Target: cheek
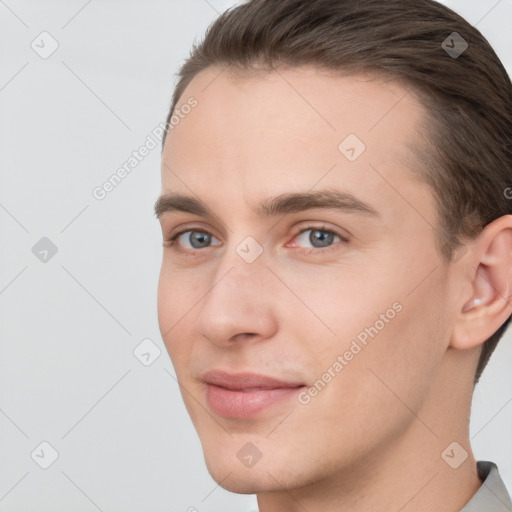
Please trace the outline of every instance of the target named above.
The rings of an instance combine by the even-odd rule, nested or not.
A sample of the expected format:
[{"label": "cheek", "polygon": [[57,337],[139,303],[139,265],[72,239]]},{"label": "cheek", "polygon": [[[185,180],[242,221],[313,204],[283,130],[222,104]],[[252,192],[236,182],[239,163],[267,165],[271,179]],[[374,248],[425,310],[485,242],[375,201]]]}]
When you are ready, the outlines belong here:
[{"label": "cheek", "polygon": [[[443,305],[447,299],[445,280],[440,274],[434,275],[421,283],[421,290],[415,286],[425,277],[422,268],[414,267],[415,274],[404,275],[396,265],[378,270],[375,265],[364,272],[345,272],[335,279],[333,271],[327,279],[318,272],[316,276],[310,274],[306,280],[296,280],[294,284],[298,295],[307,298],[306,303],[310,311],[304,308],[301,314],[295,308],[294,320],[288,312],[289,325],[293,325],[294,338],[302,340],[302,345],[307,352],[308,376],[311,382],[322,380],[330,381],[326,387],[337,388],[336,396],[331,396],[332,400],[353,402],[354,397],[362,399],[361,390],[366,389],[375,399],[375,405],[388,395],[395,400],[386,385],[411,399],[413,405],[417,397],[427,392],[428,385],[444,354],[448,327],[446,315],[440,316],[445,309]],[[398,280],[392,276],[402,276]]]},{"label": "cheek", "polygon": [[194,294],[190,292],[191,288],[184,283],[183,276],[180,272],[170,272],[169,268],[164,262],[161,269],[158,287],[158,298],[157,303],[158,319],[161,335],[173,364],[183,356],[183,348],[188,345],[178,341],[187,335],[182,331],[190,320],[189,315],[193,313],[192,309],[196,300],[194,301]]},{"label": "cheek", "polygon": [[171,282],[165,268],[165,264],[163,264],[160,273],[158,286],[157,307],[159,324],[162,337],[165,341],[167,332],[172,326],[172,318],[174,315],[174,300]]},{"label": "cheek", "polygon": [[[181,317],[185,322],[188,314],[200,297],[200,292],[196,283],[190,281],[187,277],[187,272],[180,269],[166,261],[165,252],[160,273],[158,287],[158,316],[162,328],[169,330]],[[167,325],[162,325],[164,321]]]},{"label": "cheek", "polygon": [[[391,273],[378,270],[375,266],[369,268],[338,265],[330,268],[315,268],[295,274],[285,275],[284,279],[293,291],[295,296],[288,295],[288,307],[282,310],[291,325],[300,326],[301,333],[305,328],[314,336],[310,339],[312,352],[315,352],[323,347],[337,353],[348,348],[352,340],[360,334],[364,342],[366,329],[377,323],[379,332],[401,314],[396,310],[401,308],[394,303],[400,302],[401,290],[392,282],[384,282],[382,276]],[[379,317],[386,314],[385,323]]]},{"label": "cheek", "polygon": [[[398,292],[395,304],[400,306],[393,313],[387,308],[391,305],[385,301],[376,312],[383,313],[383,317],[366,318],[367,322],[353,339],[358,340],[358,335],[365,334],[366,345],[359,343],[362,349],[350,364],[353,381],[348,382],[346,387],[362,399],[359,393],[366,386],[376,409],[393,411],[398,415],[404,403],[417,412],[428,395],[430,387],[439,368],[446,349],[447,322],[445,316],[440,316],[443,310],[443,304],[446,299],[442,283],[433,281],[424,284],[423,294],[417,290],[412,293]],[[403,412],[407,414],[405,407]]]},{"label": "cheek", "polygon": [[[371,451],[376,444],[389,442],[408,427],[415,418],[411,411],[421,416],[420,410],[429,392],[429,387],[443,353],[442,344],[430,341],[442,337],[443,325],[435,321],[437,306],[424,307],[424,296],[405,298],[399,295],[402,308],[396,307],[392,313],[388,311],[388,300],[371,302],[371,308],[361,309],[365,301],[351,302],[352,314],[346,314],[328,317],[337,335],[309,341],[308,373],[311,395],[304,397],[298,416],[304,424],[310,422],[315,425],[315,447],[320,451],[325,440],[329,439],[332,446],[340,447],[340,457],[350,457],[352,453]],[[374,315],[375,311],[384,315],[388,312],[388,323]],[[372,309],[372,314],[366,314],[367,309]],[[357,335],[362,333],[366,334],[364,338]]]}]

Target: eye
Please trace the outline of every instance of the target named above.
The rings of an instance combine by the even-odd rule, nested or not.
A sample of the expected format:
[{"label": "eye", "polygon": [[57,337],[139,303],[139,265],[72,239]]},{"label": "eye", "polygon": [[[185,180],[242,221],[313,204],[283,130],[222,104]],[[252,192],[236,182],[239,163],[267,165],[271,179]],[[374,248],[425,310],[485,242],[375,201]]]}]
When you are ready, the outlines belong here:
[{"label": "eye", "polygon": [[[348,242],[348,238],[332,230],[319,227],[308,227],[304,229],[295,237],[294,241],[299,241],[299,246],[309,249],[307,253],[318,252],[324,252],[337,242]],[[292,246],[296,246],[297,244],[293,242]]]},{"label": "eye", "polygon": [[[347,237],[331,229],[310,226],[301,230],[287,247],[302,247],[305,254],[320,253],[324,253],[336,247],[336,242],[349,242]],[[216,246],[221,245],[221,242],[209,232],[201,230],[187,229],[179,232],[164,240],[164,246],[171,247],[176,251],[189,255],[198,254],[198,250],[207,248],[211,246]]]},{"label": "eye", "polygon": [[[214,236],[207,232],[196,230],[185,230],[187,231],[182,231],[176,234],[164,242],[164,245],[173,246],[177,246],[178,251],[182,247],[188,250],[202,249],[210,246],[211,245],[220,245],[220,243]],[[212,243],[212,240],[217,240],[218,243]]]}]

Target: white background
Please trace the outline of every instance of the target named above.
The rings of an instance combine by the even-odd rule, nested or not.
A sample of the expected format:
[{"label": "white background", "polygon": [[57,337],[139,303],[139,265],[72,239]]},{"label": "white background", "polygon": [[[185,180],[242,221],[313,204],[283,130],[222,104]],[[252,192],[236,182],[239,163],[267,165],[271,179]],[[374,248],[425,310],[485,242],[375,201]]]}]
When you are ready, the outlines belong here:
[{"label": "white background", "polygon": [[[250,511],[255,498],[227,493],[212,480],[205,467],[200,444],[183,405],[170,361],[159,335],[156,310],[156,292],[161,253],[160,231],[152,209],[160,189],[160,148],[156,148],[101,202],[91,193],[124,163],[158,124],[165,121],[174,82],[173,76],[194,42],[221,11],[235,2],[210,0],[150,1],[78,0],[0,0],[0,221],[2,237],[0,268],[0,380],[0,512],[185,511],[193,506],[199,511]],[[476,458],[495,461],[512,490],[512,338],[508,333],[493,357],[475,395],[471,428]],[[507,68],[512,73],[512,0],[455,0],[446,3],[476,25],[490,41]],[[135,347],[149,337],[162,353],[148,368],[132,355]],[[55,53],[44,60],[31,48],[31,42],[46,30],[60,45]],[[38,466],[30,454],[45,440],[60,454],[48,470]],[[58,253],[45,264],[35,257],[31,248],[44,236],[57,245]]]}]

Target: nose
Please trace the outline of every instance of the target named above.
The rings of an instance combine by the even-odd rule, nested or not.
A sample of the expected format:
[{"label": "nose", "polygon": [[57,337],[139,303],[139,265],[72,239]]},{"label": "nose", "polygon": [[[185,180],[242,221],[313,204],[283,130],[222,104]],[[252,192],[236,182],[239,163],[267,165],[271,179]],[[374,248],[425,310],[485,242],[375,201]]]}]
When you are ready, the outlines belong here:
[{"label": "nose", "polygon": [[278,296],[273,289],[277,285],[272,273],[267,267],[263,258],[248,264],[235,253],[232,257],[227,258],[217,269],[211,282],[207,284],[204,297],[198,306],[197,319],[197,328],[200,334],[218,346],[231,346],[237,342],[246,341],[258,342],[270,338],[277,331],[276,304],[272,301],[276,301]]}]

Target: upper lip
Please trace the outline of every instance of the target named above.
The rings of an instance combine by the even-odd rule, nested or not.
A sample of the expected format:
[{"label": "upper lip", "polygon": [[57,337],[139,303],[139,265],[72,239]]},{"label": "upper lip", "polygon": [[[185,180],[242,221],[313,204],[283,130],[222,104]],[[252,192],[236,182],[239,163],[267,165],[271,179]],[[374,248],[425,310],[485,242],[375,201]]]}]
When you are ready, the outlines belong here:
[{"label": "upper lip", "polygon": [[231,390],[239,390],[255,388],[264,389],[289,388],[299,387],[303,385],[302,383],[289,381],[284,381],[273,377],[252,373],[232,373],[222,370],[212,370],[203,374],[202,378],[204,382]]}]

